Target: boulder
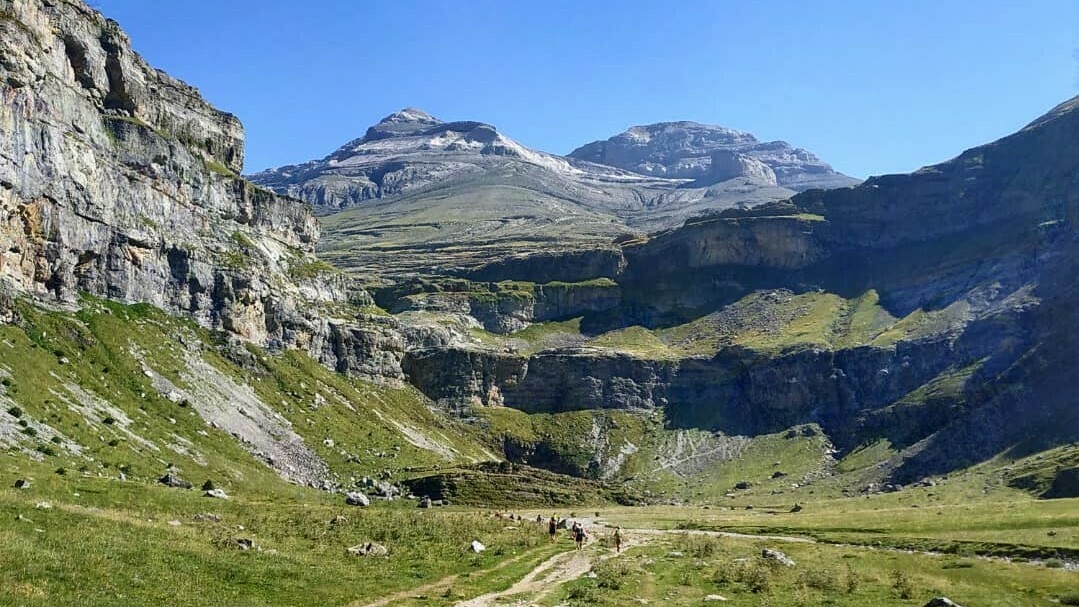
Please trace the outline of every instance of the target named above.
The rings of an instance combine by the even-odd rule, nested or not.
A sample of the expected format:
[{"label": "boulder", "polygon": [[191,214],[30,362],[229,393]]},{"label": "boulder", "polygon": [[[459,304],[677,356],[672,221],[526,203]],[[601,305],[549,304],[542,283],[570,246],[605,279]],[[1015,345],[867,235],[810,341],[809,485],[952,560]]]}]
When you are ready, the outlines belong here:
[{"label": "boulder", "polygon": [[29,489],[31,486],[31,481],[24,479],[17,479],[12,486],[16,489]]},{"label": "boulder", "polygon": [[740,490],[745,490],[751,488],[751,483],[747,481],[739,481],[734,488]]},{"label": "boulder", "polygon": [[473,540],[470,545],[470,550],[475,553],[481,553],[486,550],[486,546],[477,540]]},{"label": "boulder", "polygon": [[720,595],[716,594],[709,594],[704,597],[704,602],[708,602],[727,601],[728,599]]},{"label": "boulder", "polygon": [[158,483],[174,488],[186,489],[190,489],[194,486],[189,482],[181,478],[173,471],[168,471],[165,475],[158,479]]},{"label": "boulder", "polygon": [[924,607],[962,607],[950,599],[945,597],[935,597],[925,604]]},{"label": "boulder", "polygon": [[388,556],[388,549],[384,546],[380,544],[372,542],[366,542],[346,549],[347,555],[356,556],[385,557]]},{"label": "boulder", "polygon": [[242,551],[248,551],[254,549],[255,545],[253,540],[248,538],[238,538],[236,541],[236,547]]},{"label": "boulder", "polygon": [[228,495],[226,494],[224,490],[217,488],[204,492],[204,497],[209,497],[219,499],[228,499]]},{"label": "boulder", "polygon": [[431,499],[425,496],[426,497],[421,498],[417,507],[426,509],[431,507],[433,503]]},{"label": "boulder", "polygon": [[365,507],[370,505],[370,500],[363,492],[348,492],[346,495],[346,504],[353,506]]},{"label": "boulder", "polygon": [[795,566],[795,562],[782,552],[765,548],[762,552],[762,558],[769,561],[775,562],[787,567],[791,567]]}]

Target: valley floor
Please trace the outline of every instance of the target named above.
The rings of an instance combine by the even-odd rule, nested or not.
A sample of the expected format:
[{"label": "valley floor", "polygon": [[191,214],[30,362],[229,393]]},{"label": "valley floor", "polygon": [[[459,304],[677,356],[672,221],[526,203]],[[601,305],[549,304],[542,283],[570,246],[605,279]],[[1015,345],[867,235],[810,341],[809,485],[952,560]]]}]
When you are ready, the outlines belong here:
[{"label": "valley floor", "polygon": [[[785,504],[623,507],[521,512],[524,521],[495,516],[491,510],[458,507],[418,510],[414,501],[379,502],[366,509],[347,506],[337,496],[286,485],[264,492],[245,489],[225,500],[204,497],[201,491],[171,489],[139,482],[73,475],[64,476],[14,455],[0,457],[0,605],[313,605],[367,607],[410,605],[481,607],[501,605],[693,605],[725,599],[730,605],[924,605],[932,596],[945,595],[963,605],[1072,605],[1079,582],[1079,499],[1036,500],[1006,491],[969,502],[944,489],[938,503],[912,491],[805,503],[796,514]],[[576,552],[564,531],[553,544],[534,517],[554,515],[584,521],[592,535],[584,551]],[[352,556],[345,549],[371,541],[387,547],[388,556]],[[628,542],[621,555],[612,550],[611,525],[623,525]],[[760,557],[764,548],[781,551],[797,563],[789,568]],[[13,489],[16,478],[32,480],[29,488]],[[486,546],[478,555],[469,548],[474,539]]]}]

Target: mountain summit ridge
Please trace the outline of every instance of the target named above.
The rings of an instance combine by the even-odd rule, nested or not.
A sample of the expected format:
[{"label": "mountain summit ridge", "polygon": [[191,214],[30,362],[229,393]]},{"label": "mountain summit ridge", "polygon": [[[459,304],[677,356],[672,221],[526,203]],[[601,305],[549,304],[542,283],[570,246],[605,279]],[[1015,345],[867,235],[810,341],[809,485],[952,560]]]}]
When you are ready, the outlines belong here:
[{"label": "mountain summit ridge", "polygon": [[569,157],[620,168],[649,176],[698,180],[709,179],[714,155],[721,152],[723,160],[731,153],[763,163],[775,173],[778,185],[798,191],[809,189],[827,189],[854,185],[859,181],[836,171],[813,153],[780,140],[763,142],[750,133],[723,126],[689,121],[671,121],[633,126],[621,133],[605,140],[588,143],[572,151]]}]

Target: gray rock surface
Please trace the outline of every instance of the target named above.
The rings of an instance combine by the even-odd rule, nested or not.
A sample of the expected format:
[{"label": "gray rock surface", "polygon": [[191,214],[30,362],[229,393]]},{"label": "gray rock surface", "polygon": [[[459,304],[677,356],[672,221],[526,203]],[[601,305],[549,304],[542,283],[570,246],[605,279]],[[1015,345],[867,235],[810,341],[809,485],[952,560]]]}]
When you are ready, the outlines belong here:
[{"label": "gray rock surface", "polygon": [[351,556],[380,557],[384,557],[388,556],[388,550],[384,545],[372,542],[366,542],[346,549],[346,553]]},{"label": "gray rock surface", "polygon": [[370,499],[364,493],[355,491],[346,493],[346,504],[353,506],[365,507],[370,505]]},{"label": "gray rock surface", "polygon": [[781,551],[764,548],[762,551],[762,558],[779,564],[787,567],[791,567],[795,566],[795,562],[782,552]]},{"label": "gray rock surface", "polygon": [[353,318],[331,321],[342,304],[362,306],[371,298],[344,276],[323,269],[312,254],[320,229],[308,205],[255,186],[239,177],[243,167],[243,127],[236,117],[212,107],[191,87],[148,65],[134,50],[118,25],[78,2],[14,2],[0,21],[4,58],[0,65],[0,213],[0,278],[6,287],[52,303],[74,304],[82,292],[125,302],[145,302],[263,346],[306,349],[328,366],[381,381],[399,382],[402,377],[393,357],[368,356],[388,339],[383,328],[365,329]]},{"label": "gray rock surface", "polygon": [[607,140],[593,142],[580,147],[569,154],[571,158],[612,166],[650,176],[694,180],[697,184],[714,183],[733,177],[754,174],[796,191],[814,188],[835,188],[853,185],[860,181],[837,172],[810,152],[781,141],[761,142],[751,134],[720,126],[684,121],[635,126]]}]

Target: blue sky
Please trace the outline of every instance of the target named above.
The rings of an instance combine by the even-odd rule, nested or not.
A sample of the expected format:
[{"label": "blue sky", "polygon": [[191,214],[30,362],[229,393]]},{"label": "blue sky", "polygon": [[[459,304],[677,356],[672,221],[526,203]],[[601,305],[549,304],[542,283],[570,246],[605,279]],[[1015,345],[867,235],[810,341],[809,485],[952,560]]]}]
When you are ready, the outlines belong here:
[{"label": "blue sky", "polygon": [[839,170],[855,176],[909,171],[1014,131],[1079,90],[1079,2],[1074,0],[1012,1],[808,1],[504,0],[91,0],[91,4],[124,26],[138,51],[154,65],[197,86],[212,103],[241,117],[247,129],[247,172],[323,157],[392,111],[414,105],[446,120],[484,120],[527,146],[563,154],[588,141],[607,138],[632,125],[669,120],[692,120],[750,131],[763,140],[782,139],[815,152]]}]

